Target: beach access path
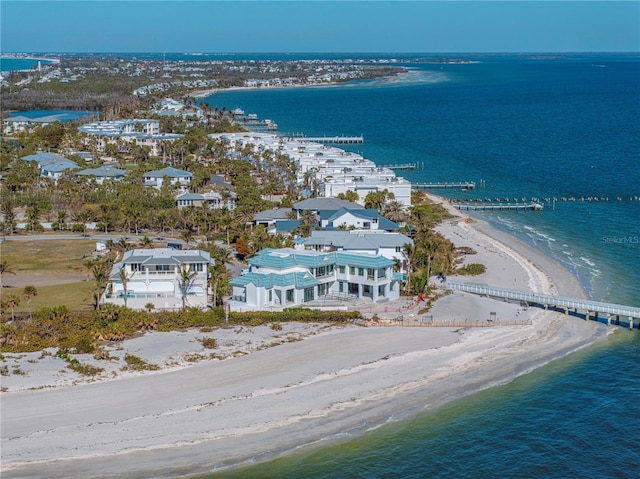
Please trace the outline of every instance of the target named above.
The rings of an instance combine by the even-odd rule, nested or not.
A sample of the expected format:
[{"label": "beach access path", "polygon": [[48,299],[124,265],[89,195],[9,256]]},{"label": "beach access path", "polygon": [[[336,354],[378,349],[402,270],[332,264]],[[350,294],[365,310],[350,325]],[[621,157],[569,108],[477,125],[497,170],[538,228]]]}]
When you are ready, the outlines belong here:
[{"label": "beach access path", "polygon": [[[475,328],[342,327],[310,326],[304,331],[288,324],[277,339],[270,328],[236,328],[208,333],[234,354],[226,360],[208,359],[189,363],[189,354],[203,354],[200,331],[153,333],[123,343],[111,355],[122,356],[126,350],[163,367],[158,371],[142,373],[114,370],[109,377],[93,383],[67,379],[71,373],[44,367],[49,357],[27,364],[28,356],[4,358],[29,372],[22,378],[3,377],[1,401],[2,477],[141,477],[197,474],[259,458],[263,459],[334,435],[362,430],[383,423],[400,412],[417,411],[501,383],[606,336],[607,326],[556,313],[456,292],[437,301],[432,311],[433,317],[484,318],[494,311],[499,318],[516,317],[530,319],[530,325]],[[488,272],[472,280],[503,286],[521,285],[541,292],[577,295],[580,285],[563,267],[505,235],[463,216],[438,228],[458,246],[469,245],[478,252],[467,261],[485,263]],[[234,334],[245,343],[233,343]]]}]

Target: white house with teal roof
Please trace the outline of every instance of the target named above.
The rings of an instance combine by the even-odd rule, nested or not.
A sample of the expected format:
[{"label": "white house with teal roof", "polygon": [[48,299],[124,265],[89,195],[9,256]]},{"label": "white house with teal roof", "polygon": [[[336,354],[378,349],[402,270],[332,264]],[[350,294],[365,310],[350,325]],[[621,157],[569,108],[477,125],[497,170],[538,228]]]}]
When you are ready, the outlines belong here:
[{"label": "white house with teal roof", "polygon": [[351,253],[341,251],[323,252],[284,248],[282,249],[264,249],[248,260],[250,267],[247,273],[231,281],[233,289],[232,298],[229,304],[232,311],[276,309],[291,307],[319,307],[318,301],[339,300],[347,302],[353,300],[365,300],[377,303],[399,299],[401,276],[394,272],[394,261],[378,255]]}]

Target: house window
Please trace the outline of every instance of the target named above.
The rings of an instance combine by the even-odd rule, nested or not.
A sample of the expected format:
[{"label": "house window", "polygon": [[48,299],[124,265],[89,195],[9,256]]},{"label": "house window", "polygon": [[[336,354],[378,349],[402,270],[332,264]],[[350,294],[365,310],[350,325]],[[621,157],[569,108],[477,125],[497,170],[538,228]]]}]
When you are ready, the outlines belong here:
[{"label": "house window", "polygon": [[294,289],[290,289],[286,291],[286,301],[289,303],[293,303],[294,301]]},{"label": "house window", "polygon": [[318,296],[322,296],[328,293],[329,289],[329,284],[327,283],[322,283],[324,284],[319,284],[317,290],[318,288]]},{"label": "house window", "polygon": [[190,271],[203,272],[203,264],[201,263],[193,263],[189,264]]},{"label": "house window", "polygon": [[314,298],[314,288],[312,287],[310,288],[305,288],[304,291],[304,301],[307,302],[312,301]]},{"label": "house window", "polygon": [[273,299],[273,292],[272,290],[268,290],[268,301],[271,303]]},{"label": "house window", "polygon": [[385,285],[380,285],[378,288],[378,294],[380,297],[384,297],[385,295]]},{"label": "house window", "polygon": [[139,263],[134,263],[130,264],[130,269],[132,272],[141,271],[142,269],[141,264]]},{"label": "house window", "polygon": [[395,249],[396,252],[399,253],[402,251],[402,247],[398,246],[396,246]]},{"label": "house window", "polygon": [[371,227],[371,223],[369,222],[364,222],[363,224],[363,228],[366,229],[370,229]]},{"label": "house window", "polygon": [[355,275],[355,267],[349,267],[349,273],[353,275]]},{"label": "house window", "polygon": [[364,276],[364,268],[358,268],[358,275],[360,276]]},{"label": "house window", "polygon": [[339,272],[340,274],[344,274],[345,272],[345,268],[346,270],[345,266],[339,266]]},{"label": "house window", "polygon": [[340,281],[339,284],[339,292],[342,293],[344,292],[344,282]]},{"label": "house window", "polygon": [[368,268],[367,271],[367,275],[368,279],[375,279],[375,269],[371,268]]}]

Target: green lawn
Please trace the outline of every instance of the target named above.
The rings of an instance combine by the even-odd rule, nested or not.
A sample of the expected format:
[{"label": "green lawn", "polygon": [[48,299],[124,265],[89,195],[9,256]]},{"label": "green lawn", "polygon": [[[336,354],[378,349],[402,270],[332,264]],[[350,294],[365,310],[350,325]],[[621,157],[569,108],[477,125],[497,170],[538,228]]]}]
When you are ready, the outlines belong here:
[{"label": "green lawn", "polygon": [[72,239],[62,239],[60,240],[4,241],[0,246],[0,257],[10,265],[12,271],[18,275],[22,272],[48,272],[55,273],[76,272],[81,273],[87,271],[82,261],[95,250],[96,240]]},{"label": "green lawn", "polygon": [[[85,281],[77,283],[71,283],[37,287],[37,295],[31,299],[31,310],[35,311],[40,308],[45,307],[52,307],[64,305],[71,311],[87,309],[92,309],[93,301],[93,292],[96,284],[92,281]],[[19,312],[28,312],[29,308],[26,300],[22,299],[20,306],[14,311]],[[18,288],[12,288],[11,292],[18,294],[22,294],[22,289]]]}]

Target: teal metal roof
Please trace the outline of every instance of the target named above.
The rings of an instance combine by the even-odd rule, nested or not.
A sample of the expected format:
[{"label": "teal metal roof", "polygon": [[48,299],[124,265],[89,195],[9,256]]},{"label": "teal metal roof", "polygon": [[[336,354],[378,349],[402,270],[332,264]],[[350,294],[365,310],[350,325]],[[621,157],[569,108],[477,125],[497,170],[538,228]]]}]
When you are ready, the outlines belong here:
[{"label": "teal metal roof", "polygon": [[233,279],[230,283],[234,286],[245,286],[251,283],[258,287],[262,287],[266,289],[270,289],[274,287],[294,287],[297,289],[301,289],[314,286],[319,283],[313,276],[306,272],[297,272],[284,274],[270,273],[264,274],[252,272]]},{"label": "teal metal roof", "polygon": [[335,253],[320,253],[309,251],[300,251],[289,248],[277,249],[277,250],[268,248],[258,252],[255,257],[248,259],[249,264],[259,267],[264,267],[276,269],[286,269],[296,266],[315,267],[335,263]]},{"label": "teal metal roof", "polygon": [[254,257],[247,260],[252,266],[269,268],[274,269],[286,269],[298,266],[302,266],[310,268],[335,264],[342,266],[353,266],[373,268],[378,268],[392,266],[395,262],[382,256],[369,255],[339,251],[335,252],[326,252],[322,253],[308,250],[300,251],[288,248],[282,249],[265,249],[261,251]]}]

